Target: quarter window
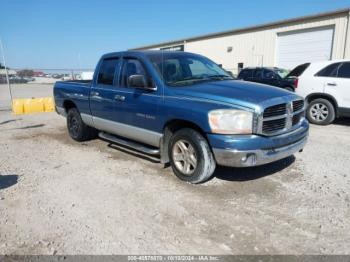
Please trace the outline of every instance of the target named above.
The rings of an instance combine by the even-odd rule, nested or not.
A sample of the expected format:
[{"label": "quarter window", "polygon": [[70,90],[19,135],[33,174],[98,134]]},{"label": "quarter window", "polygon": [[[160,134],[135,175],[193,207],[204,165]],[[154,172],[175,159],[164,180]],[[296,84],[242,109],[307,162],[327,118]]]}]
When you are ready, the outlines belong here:
[{"label": "quarter window", "polygon": [[336,77],[337,75],[338,68],[340,64],[341,63],[333,63],[335,64],[328,65],[328,66],[324,68],[316,74],[316,76],[327,77]]},{"label": "quarter window", "polygon": [[117,58],[109,58],[103,60],[99,70],[98,79],[98,84],[113,85],[114,78],[117,67],[118,69],[119,59]]},{"label": "quarter window", "polygon": [[344,63],[339,67],[338,72],[338,77],[341,78],[350,78],[350,62],[345,62],[347,63]]}]

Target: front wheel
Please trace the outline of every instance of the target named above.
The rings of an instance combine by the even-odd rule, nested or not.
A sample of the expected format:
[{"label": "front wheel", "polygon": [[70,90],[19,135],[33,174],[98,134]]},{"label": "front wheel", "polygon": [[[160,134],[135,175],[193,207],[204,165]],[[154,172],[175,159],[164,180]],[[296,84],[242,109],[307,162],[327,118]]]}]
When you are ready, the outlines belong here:
[{"label": "front wheel", "polygon": [[335,110],[333,104],[329,101],[325,99],[321,98],[311,101],[311,102],[308,107],[307,112],[307,117],[310,123],[321,125],[326,125],[330,124],[334,121],[335,117]]},{"label": "front wheel", "polygon": [[176,176],[182,180],[195,184],[207,181],[212,175],[216,167],[216,163],[206,139],[198,132],[189,128],[185,128],[176,132],[171,138],[169,144],[169,150],[168,152],[172,169]]}]

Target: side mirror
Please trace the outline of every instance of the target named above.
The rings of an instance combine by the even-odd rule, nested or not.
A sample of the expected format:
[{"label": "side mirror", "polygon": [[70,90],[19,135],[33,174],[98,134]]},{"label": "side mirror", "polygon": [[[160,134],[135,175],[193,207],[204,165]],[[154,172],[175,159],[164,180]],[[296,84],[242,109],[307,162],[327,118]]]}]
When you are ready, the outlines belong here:
[{"label": "side mirror", "polygon": [[128,85],[132,87],[147,89],[153,89],[153,87],[149,87],[147,81],[146,77],[143,75],[132,75],[128,77]]}]

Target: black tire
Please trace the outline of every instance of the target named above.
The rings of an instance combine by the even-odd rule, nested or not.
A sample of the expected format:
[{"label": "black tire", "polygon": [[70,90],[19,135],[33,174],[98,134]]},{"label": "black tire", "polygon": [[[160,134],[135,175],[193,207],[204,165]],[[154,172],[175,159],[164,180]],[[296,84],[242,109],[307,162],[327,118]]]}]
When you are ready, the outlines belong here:
[{"label": "black tire", "polygon": [[335,117],[335,109],[333,105],[329,100],[321,98],[320,98],[313,100],[309,103],[307,111],[307,117],[308,121],[314,124],[321,125],[328,125],[332,123],[334,121]]},{"label": "black tire", "polygon": [[[169,157],[170,161],[173,171],[178,178],[187,182],[194,183],[192,184],[202,183],[206,181],[211,177],[214,172],[216,167],[216,163],[211,150],[205,138],[198,132],[189,128],[185,128],[178,131],[170,138],[168,150]],[[179,167],[182,162],[185,167],[185,161],[175,161],[174,158],[181,142],[187,143],[189,149],[191,145],[196,158],[196,167],[191,169],[192,174],[187,174],[182,171]],[[187,160],[192,158],[187,155]]]},{"label": "black tire", "polygon": [[97,130],[84,124],[84,123],[79,112],[76,108],[70,108],[67,114],[67,126],[68,132],[71,138],[75,140],[80,142],[89,140],[95,138],[97,135]]}]

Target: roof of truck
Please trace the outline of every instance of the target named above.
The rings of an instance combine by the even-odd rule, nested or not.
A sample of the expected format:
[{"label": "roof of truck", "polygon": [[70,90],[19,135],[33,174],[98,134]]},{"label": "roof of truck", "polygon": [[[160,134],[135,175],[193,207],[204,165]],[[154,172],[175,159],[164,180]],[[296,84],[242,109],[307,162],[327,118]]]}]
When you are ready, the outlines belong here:
[{"label": "roof of truck", "polygon": [[129,51],[125,51],[108,53],[103,55],[102,58],[114,57],[116,56],[135,55],[141,55],[154,54],[158,54],[160,55],[165,53],[168,54],[184,54],[199,55],[193,53],[181,51],[177,51],[159,50],[133,50]]}]

